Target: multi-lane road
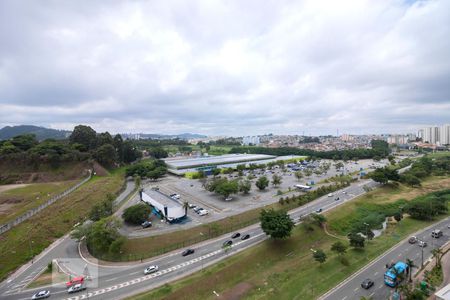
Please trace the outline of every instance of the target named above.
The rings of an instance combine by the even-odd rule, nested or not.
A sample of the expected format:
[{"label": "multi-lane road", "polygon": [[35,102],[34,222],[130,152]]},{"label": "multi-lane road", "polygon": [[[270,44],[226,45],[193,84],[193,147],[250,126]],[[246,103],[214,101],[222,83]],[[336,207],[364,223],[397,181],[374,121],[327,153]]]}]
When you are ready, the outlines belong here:
[{"label": "multi-lane road", "polygon": [[[424,248],[419,247],[418,243],[410,244],[407,239],[403,240],[381,256],[359,271],[336,287],[331,290],[320,298],[322,300],[337,300],[335,299],[348,300],[359,299],[363,296],[375,299],[388,299],[390,295],[394,292],[394,289],[384,284],[384,274],[386,270],[386,264],[394,263],[398,261],[405,262],[407,258],[413,260],[415,265],[420,267],[422,263],[422,249],[424,262],[430,258],[432,249],[438,248],[442,246],[450,240],[450,217],[414,234],[420,240],[426,241],[428,245]],[[361,288],[361,282],[367,278],[371,279],[375,282],[374,286],[367,290]],[[436,229],[441,229],[444,235],[437,239],[431,237],[431,232]],[[412,269],[413,274],[417,271],[417,267]]]},{"label": "multi-lane road", "polygon": [[[29,299],[38,289],[25,289],[26,285],[45,268],[50,261],[56,258],[61,269],[71,273],[82,274],[84,269],[95,267],[96,272],[90,272],[94,280],[86,282],[88,287],[86,291],[71,295],[68,294],[63,284],[46,287],[52,294],[51,299],[85,299],[94,297],[100,299],[120,299],[139,292],[149,290],[197,271],[209,265],[263,241],[268,238],[260,228],[259,223],[240,230],[241,234],[250,234],[250,239],[245,240],[235,239],[231,250],[225,252],[222,248],[222,243],[230,238],[229,234],[191,246],[196,250],[194,254],[185,257],[181,256],[182,249],[168,253],[157,258],[142,263],[105,265],[93,266],[92,262],[81,258],[77,243],[68,237],[63,238],[52,245],[50,249],[44,252],[36,258],[33,264],[28,264],[0,285],[0,297],[4,299]],[[342,190],[338,194],[340,200],[336,201],[334,197],[322,197],[304,206],[295,209],[290,212],[291,217],[296,221],[301,216],[315,211],[320,208],[324,211],[331,209],[360,195],[365,193],[363,186],[375,187],[376,183],[370,180],[365,180],[357,182]],[[143,271],[149,265],[159,265],[159,272],[144,276]]]}]

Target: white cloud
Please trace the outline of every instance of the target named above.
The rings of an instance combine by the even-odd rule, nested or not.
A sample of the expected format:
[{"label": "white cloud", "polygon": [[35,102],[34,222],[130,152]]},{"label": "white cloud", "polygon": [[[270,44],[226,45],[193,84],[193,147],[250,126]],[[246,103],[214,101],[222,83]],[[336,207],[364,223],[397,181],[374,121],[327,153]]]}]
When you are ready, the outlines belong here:
[{"label": "white cloud", "polygon": [[44,6],[35,3],[9,0],[0,2],[0,126],[24,123],[66,128],[82,123],[94,126],[97,130],[171,133],[188,131],[210,134],[298,133],[325,134],[334,133],[338,127],[341,132],[378,132],[413,131],[419,125],[441,123],[450,121],[450,58],[450,26],[450,2],[442,0],[422,1],[260,1],[172,1],[156,2],[138,1],[82,2],[50,2]]}]

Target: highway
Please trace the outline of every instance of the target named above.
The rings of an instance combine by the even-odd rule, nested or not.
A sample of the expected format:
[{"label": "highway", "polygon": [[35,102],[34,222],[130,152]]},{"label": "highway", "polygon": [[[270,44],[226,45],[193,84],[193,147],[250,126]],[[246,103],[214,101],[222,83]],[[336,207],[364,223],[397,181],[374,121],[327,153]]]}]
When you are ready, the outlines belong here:
[{"label": "highway", "polygon": [[[182,249],[165,254],[157,258],[140,263],[103,265],[99,266],[81,258],[77,243],[67,236],[56,242],[34,260],[33,264],[27,264],[0,285],[0,295],[2,299],[30,299],[32,295],[43,288],[33,289],[25,289],[26,285],[43,270],[52,259],[57,259],[59,267],[69,273],[82,274],[85,268],[96,270],[89,273],[92,277],[92,281],[87,281],[87,290],[76,294],[68,294],[63,284],[46,287],[52,294],[51,299],[85,299],[89,298],[108,299],[121,299],[134,294],[152,289],[190,274],[245,249],[263,241],[268,238],[262,231],[258,223],[240,230],[240,234],[250,234],[251,238],[246,240],[235,239],[231,249],[226,252],[222,249],[222,243],[229,238],[232,233],[191,246],[195,250],[194,254],[185,257],[181,256]],[[376,187],[376,183],[371,180],[365,180],[357,182],[335,194],[341,199],[336,201],[335,196],[331,197],[324,196],[304,206],[292,210],[290,214],[294,221],[298,221],[299,217],[315,211],[320,208],[324,211],[331,209],[364,193],[363,186]],[[150,265],[159,265],[159,271],[149,275],[143,275],[144,269]]]},{"label": "highway", "polygon": [[[394,263],[398,261],[406,262],[407,257],[414,261],[414,265],[420,267],[422,262],[422,249],[423,253],[424,263],[431,257],[431,250],[442,246],[450,240],[450,230],[448,227],[450,224],[450,218],[447,218],[410,236],[414,235],[420,240],[426,241],[428,246],[424,248],[419,247],[418,243],[412,244],[408,243],[408,238],[402,241],[366,266],[318,299],[325,300],[334,300],[338,299],[345,300],[359,300],[362,296],[371,297],[375,300],[380,299],[388,299],[390,295],[394,292],[394,289],[384,284],[384,274],[386,270],[386,264]],[[361,282],[368,278],[372,279],[375,284],[368,290],[361,288]],[[431,232],[436,229],[442,230],[444,234],[438,239],[431,237]],[[412,268],[413,275],[417,272],[418,268]],[[370,243],[365,246],[370,247]]]}]

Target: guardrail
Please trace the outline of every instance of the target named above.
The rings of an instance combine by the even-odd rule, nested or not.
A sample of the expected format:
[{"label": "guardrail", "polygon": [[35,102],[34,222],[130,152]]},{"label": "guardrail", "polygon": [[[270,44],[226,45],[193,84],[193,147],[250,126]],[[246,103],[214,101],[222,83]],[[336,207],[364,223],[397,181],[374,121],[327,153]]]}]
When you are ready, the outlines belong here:
[{"label": "guardrail", "polygon": [[7,223],[0,225],[0,234],[4,233],[28,219],[47,207],[57,201],[74,191],[89,180],[90,180],[92,176],[92,172],[93,171],[89,170],[89,176],[70,188],[59,194],[51,198],[46,202],[42,204],[35,208],[29,210],[20,216],[13,220]]}]

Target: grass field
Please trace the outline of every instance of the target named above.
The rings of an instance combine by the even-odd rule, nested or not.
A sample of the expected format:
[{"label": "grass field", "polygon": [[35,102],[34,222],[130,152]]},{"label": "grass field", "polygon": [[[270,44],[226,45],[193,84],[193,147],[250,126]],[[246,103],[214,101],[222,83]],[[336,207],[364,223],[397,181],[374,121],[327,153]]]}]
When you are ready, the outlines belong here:
[{"label": "grass field", "polygon": [[[322,229],[317,228],[311,233],[305,232],[302,226],[295,227],[292,237],[284,241],[277,241],[269,240],[229,258],[225,261],[205,269],[203,271],[147,293],[130,298],[135,300],[152,299],[213,299],[217,297],[212,293],[213,289],[222,296],[250,299],[314,299],[328,290],[413,232],[425,227],[433,222],[416,220],[406,217],[400,223],[389,224],[385,232],[379,237],[369,242],[363,251],[349,250],[345,256],[348,261],[348,265],[343,265],[336,254],[330,251],[330,245],[339,239],[326,235]],[[360,197],[356,200],[327,213],[329,228],[339,228],[343,218],[352,218],[355,214],[355,207],[365,202],[393,202],[390,198],[407,197],[413,192],[406,188],[396,193],[389,188],[384,188]],[[322,265],[313,260],[310,249],[323,249],[328,257],[327,261]],[[440,189],[435,183],[439,181],[436,177],[424,182],[425,187],[431,188],[428,184],[436,188]]]},{"label": "grass field", "polygon": [[2,224],[12,220],[31,209],[37,207],[58,194],[75,185],[79,180],[74,180],[72,181],[68,181],[48,183],[39,183],[27,185],[28,186],[8,190],[0,193],[0,224]]},{"label": "grass field", "polygon": [[107,193],[116,193],[122,189],[124,181],[124,169],[120,169],[106,176],[101,177],[95,176],[88,182],[66,197],[48,207],[36,215],[5,233],[0,236],[0,281],[4,279],[8,273],[14,270],[26,262],[39,253],[56,239],[62,236],[69,231],[78,222],[83,221],[93,205],[103,200]]},{"label": "grass field", "polygon": [[437,152],[429,154],[428,153],[428,157],[433,158],[441,157],[445,157],[450,156],[450,151],[444,151],[440,152]]}]

